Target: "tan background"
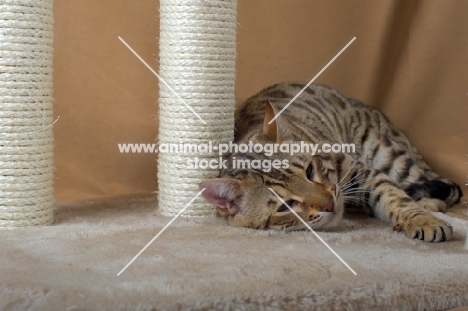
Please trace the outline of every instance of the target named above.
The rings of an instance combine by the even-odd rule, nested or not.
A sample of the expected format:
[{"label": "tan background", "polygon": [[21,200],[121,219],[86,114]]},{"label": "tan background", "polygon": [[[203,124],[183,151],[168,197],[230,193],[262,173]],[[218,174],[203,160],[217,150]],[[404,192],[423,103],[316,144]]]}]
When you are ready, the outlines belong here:
[{"label": "tan background", "polygon": [[[315,82],[332,86],[348,96],[354,97],[384,111],[395,124],[406,132],[428,161],[439,173],[464,184],[467,178],[468,128],[468,18],[468,0],[437,1],[428,0],[238,0],[238,55],[236,100],[240,103],[264,87],[274,83],[291,81],[308,82],[353,36],[358,38]],[[158,2],[154,0],[56,0],[55,49],[55,113],[60,119],[55,126],[56,150],[56,197],[58,202],[69,202],[125,196],[152,196],[157,187],[155,154],[119,154],[117,143],[151,143],[157,137],[158,83],[156,77],[116,38],[121,35],[154,69],[158,71]]]}]

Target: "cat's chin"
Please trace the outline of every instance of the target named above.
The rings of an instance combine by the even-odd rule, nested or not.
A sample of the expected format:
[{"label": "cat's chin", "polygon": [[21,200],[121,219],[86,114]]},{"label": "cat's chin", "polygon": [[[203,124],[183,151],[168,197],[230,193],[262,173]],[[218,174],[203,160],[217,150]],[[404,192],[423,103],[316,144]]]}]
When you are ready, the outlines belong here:
[{"label": "cat's chin", "polygon": [[[343,216],[344,209],[340,205],[337,205],[341,207],[335,208],[334,212],[320,212],[320,218],[317,220],[307,222],[308,225],[314,230],[327,229],[338,225],[341,220]],[[284,228],[287,231],[292,231],[308,229],[305,225],[301,223],[301,224]]]}]

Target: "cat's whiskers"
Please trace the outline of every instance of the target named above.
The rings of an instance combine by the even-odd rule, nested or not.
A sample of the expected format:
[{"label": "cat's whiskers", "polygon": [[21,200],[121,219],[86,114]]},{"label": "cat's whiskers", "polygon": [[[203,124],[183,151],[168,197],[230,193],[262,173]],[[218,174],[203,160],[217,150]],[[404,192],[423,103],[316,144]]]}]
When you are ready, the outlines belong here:
[{"label": "cat's whiskers", "polygon": [[342,186],[341,189],[345,189],[344,190],[348,189],[357,184],[361,184],[367,181],[373,179],[371,178],[368,178],[360,180],[350,183],[348,183]]},{"label": "cat's whiskers", "polygon": [[350,196],[358,198],[367,198],[364,195],[371,192],[366,191],[358,191],[360,192],[356,192],[348,193],[345,195]]},{"label": "cat's whiskers", "polygon": [[366,172],[364,171],[363,171],[358,174],[350,179],[349,181],[342,185],[342,188],[344,188],[349,185],[351,184],[360,183],[368,180],[372,178],[357,179],[358,176]]},{"label": "cat's whiskers", "polygon": [[371,204],[370,200],[364,197],[348,196],[344,196],[345,202],[352,202],[359,203],[363,206],[366,206],[362,204],[365,203],[370,206]]},{"label": "cat's whiskers", "polygon": [[369,194],[371,191],[367,189],[359,189],[357,190],[350,191],[346,192],[343,192],[343,198],[347,199],[352,199],[356,201],[364,201],[369,204],[370,204],[370,199],[360,194]]},{"label": "cat's whiskers", "polygon": [[351,171],[359,162],[362,158],[362,155],[361,157],[355,160],[354,160],[353,164],[349,167],[346,173],[339,182],[338,185],[340,185],[343,181],[345,178]]},{"label": "cat's whiskers", "polygon": [[342,189],[344,191],[348,191],[349,189],[349,191],[361,189],[369,189],[368,187],[364,186],[357,186],[359,187],[355,187],[339,188]]},{"label": "cat's whiskers", "polygon": [[[362,197],[348,196],[344,196],[345,203],[353,203],[357,204],[361,206],[366,210],[368,210],[370,205],[371,205],[370,201],[367,199]],[[367,203],[367,205],[365,204],[363,203]]]},{"label": "cat's whiskers", "polygon": [[343,197],[346,201],[347,199],[357,201],[355,202],[359,202],[363,201],[367,203],[370,203],[370,200],[364,197],[360,196],[343,196]]},{"label": "cat's whiskers", "polygon": [[354,182],[349,182],[340,187],[343,189],[347,189],[356,185],[364,186],[364,185],[368,180],[372,180],[372,177],[368,177],[370,178],[365,178],[360,180],[352,181]]},{"label": "cat's whiskers", "polygon": [[[351,204],[356,207],[361,207],[364,211],[369,212],[370,212],[371,208],[370,209],[370,204],[366,202],[361,201],[349,200],[346,202],[349,204]],[[368,204],[365,204],[366,203]]]},{"label": "cat's whiskers", "polygon": [[355,188],[357,189],[352,189],[348,191],[343,191],[343,194],[360,193],[363,192],[363,193],[372,192],[368,189],[362,188]]}]

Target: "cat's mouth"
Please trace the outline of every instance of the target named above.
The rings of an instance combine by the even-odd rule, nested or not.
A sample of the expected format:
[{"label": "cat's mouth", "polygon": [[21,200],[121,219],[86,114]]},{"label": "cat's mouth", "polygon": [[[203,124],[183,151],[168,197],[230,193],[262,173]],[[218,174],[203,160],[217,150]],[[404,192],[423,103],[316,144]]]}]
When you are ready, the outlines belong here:
[{"label": "cat's mouth", "polygon": [[[288,218],[290,224],[278,224],[274,225],[270,224],[270,229],[279,230],[292,231],[308,229],[308,227],[302,222],[305,221],[308,226],[314,230],[327,228],[337,225],[342,218],[343,213],[344,209],[342,200],[340,196],[333,196],[328,202],[321,207],[320,211],[315,212],[314,214],[307,217],[305,217],[303,213],[296,213],[301,216],[301,220],[297,219],[297,216],[291,217],[293,213],[289,212],[290,214]],[[300,209],[293,208],[296,212],[300,212]],[[275,213],[281,217],[279,213]]]},{"label": "cat's mouth", "polygon": [[[342,212],[335,210],[331,212],[324,211],[318,212],[317,217],[313,219],[306,222],[308,226],[314,230],[317,230],[332,227],[338,224],[342,217]],[[309,228],[302,223],[304,222],[301,222],[296,225],[286,227],[286,231],[291,231],[308,229]]]},{"label": "cat's mouth", "polygon": [[334,210],[335,204],[335,200],[333,197],[329,199],[327,203],[322,206],[321,209],[323,211],[333,212]]}]

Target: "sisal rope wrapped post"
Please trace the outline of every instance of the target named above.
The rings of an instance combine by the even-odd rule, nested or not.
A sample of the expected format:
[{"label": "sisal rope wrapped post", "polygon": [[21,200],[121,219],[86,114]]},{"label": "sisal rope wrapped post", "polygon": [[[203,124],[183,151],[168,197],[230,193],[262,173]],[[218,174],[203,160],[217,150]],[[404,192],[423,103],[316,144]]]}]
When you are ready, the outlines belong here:
[{"label": "sisal rope wrapped post", "polygon": [[53,0],[1,0],[0,5],[0,228],[52,224],[54,217],[53,169],[53,137],[52,132],[53,110]]},{"label": "sisal rope wrapped post", "polygon": [[[211,141],[215,144],[232,140],[234,133],[234,111],[235,107],[234,94],[236,46],[236,26],[237,0],[160,0],[160,75],[174,90],[207,123],[205,124],[179,99],[166,87],[160,82],[159,110],[160,108],[159,144],[202,144]],[[200,160],[218,159],[218,153],[214,151],[210,154],[204,152],[192,154],[174,153],[160,153],[158,166],[159,200],[159,208],[162,215],[174,216],[193,199],[199,191],[199,183],[208,178],[217,176],[219,169],[189,168],[187,161],[196,157]],[[215,209],[200,196],[181,216],[201,216],[214,215]]]}]

